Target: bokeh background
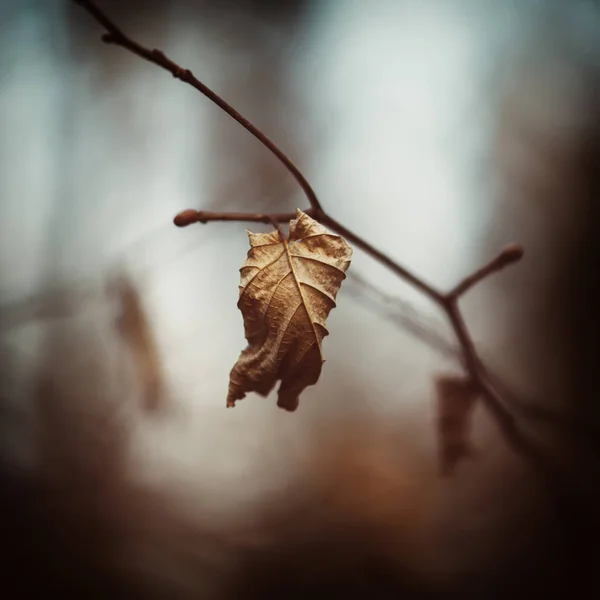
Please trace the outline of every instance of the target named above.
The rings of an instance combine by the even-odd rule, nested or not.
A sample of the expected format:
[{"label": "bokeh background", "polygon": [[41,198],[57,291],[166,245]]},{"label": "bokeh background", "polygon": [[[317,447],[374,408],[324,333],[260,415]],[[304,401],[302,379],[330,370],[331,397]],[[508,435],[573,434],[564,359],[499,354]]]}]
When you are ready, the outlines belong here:
[{"label": "bokeh background", "polygon": [[[434,376],[459,371],[448,326],[433,305],[358,249],[330,320],[320,383],[305,391],[294,415],[276,409],[274,397],[249,396],[233,410],[224,410],[229,372],[245,343],[237,302],[239,269],[248,249],[244,223],[216,223],[176,229],[171,220],[183,208],[281,213],[307,204],[290,174],[255,139],[196,91],[120,48],[100,43],[100,26],[73,3],[56,0],[0,0],[0,323],[3,498],[8,555],[57,589],[93,590],[133,597],[217,597],[236,572],[245,595],[267,596],[264,585],[286,597],[308,579],[335,596],[347,584],[356,592],[389,598],[408,572],[455,593],[495,599],[522,594],[567,597],[574,582],[591,576],[597,556],[598,295],[600,127],[600,5],[584,0],[389,0],[359,1],[175,0],[104,0],[98,4],[137,41],[159,49],[193,72],[271,137],[300,167],[333,217],[440,288],[448,288],[511,241],[525,246],[525,260],[474,289],[463,302],[466,317],[482,356],[501,382],[504,398],[536,443],[558,462],[573,503],[557,505],[539,473],[509,449],[482,407],[475,414],[476,461],[465,461],[451,478],[438,478]],[[349,576],[369,564],[359,584]],[[372,563],[387,564],[385,577]]]}]

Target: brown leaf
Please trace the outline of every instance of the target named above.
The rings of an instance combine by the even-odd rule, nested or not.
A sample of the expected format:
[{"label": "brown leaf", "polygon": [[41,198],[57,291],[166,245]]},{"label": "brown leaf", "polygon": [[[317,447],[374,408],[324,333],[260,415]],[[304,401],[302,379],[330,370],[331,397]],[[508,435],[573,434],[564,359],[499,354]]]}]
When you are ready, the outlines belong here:
[{"label": "brown leaf", "polygon": [[240,269],[241,281],[238,307],[242,313],[248,346],[241,354],[231,372],[227,406],[232,407],[249,392],[254,391],[263,396],[270,394],[277,380],[282,380],[278,392],[278,406],[292,412],[297,408],[301,392],[308,386],[317,383],[324,360],[321,347],[323,338],[327,335],[326,319],[331,309],[335,307],[335,298],[350,264],[352,250],[342,237],[330,233],[321,225],[298,209],[296,219],[290,222],[289,240],[278,231],[261,234],[248,233],[251,247],[247,259]]},{"label": "brown leaf", "polygon": [[112,289],[118,298],[121,310],[115,324],[123,340],[130,350],[144,388],[144,394],[145,408],[149,411],[154,411],[159,408],[165,393],[165,387],[164,376],[157,343],[139,290],[127,276],[121,276],[112,282]]},{"label": "brown leaf", "polygon": [[478,390],[470,378],[447,375],[436,378],[438,409],[438,429],[441,470],[443,474],[450,474],[458,462],[466,457],[471,456],[475,453],[471,443],[470,436],[471,417]]}]

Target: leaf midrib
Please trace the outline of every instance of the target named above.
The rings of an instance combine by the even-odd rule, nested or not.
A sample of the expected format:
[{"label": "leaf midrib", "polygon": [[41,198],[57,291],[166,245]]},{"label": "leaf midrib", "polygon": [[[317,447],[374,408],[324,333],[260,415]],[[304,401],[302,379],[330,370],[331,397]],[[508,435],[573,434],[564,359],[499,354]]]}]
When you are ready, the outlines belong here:
[{"label": "leaf midrib", "polygon": [[283,235],[282,240],[284,245],[285,251],[292,275],[299,294],[313,331],[315,342],[319,350],[321,361],[323,361],[322,349],[316,329],[313,321],[303,292],[301,283],[296,274],[292,258],[295,255],[292,255],[289,248],[288,241]]}]

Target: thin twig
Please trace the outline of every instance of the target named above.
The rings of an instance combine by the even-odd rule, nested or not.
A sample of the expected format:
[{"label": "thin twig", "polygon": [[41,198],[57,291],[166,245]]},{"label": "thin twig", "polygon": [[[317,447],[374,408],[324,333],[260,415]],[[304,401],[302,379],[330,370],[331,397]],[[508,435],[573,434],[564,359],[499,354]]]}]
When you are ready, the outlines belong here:
[{"label": "thin twig", "polygon": [[[459,298],[475,285],[494,273],[519,260],[524,252],[519,246],[509,246],[496,258],[464,279],[447,293],[440,292],[433,286],[344,226],[324,211],[314,191],[304,176],[278,146],[219,96],[196,78],[189,69],[185,69],[166,57],[162,51],[149,49],[132,40],[119,28],[90,0],[72,0],[87,11],[108,32],[101,38],[104,42],[118,45],[170,72],[175,77],[190,85],[207,97],[239,123],[267,147],[284,165],[296,179],[309,200],[310,208],[305,212],[361,249],[432,300],[445,312],[461,347],[464,368],[480,392],[485,404],[503,433],[506,440],[516,452],[528,458],[538,466],[542,466],[540,454],[528,441],[517,426],[514,418],[491,383],[473,342],[459,307]],[[181,211],[175,218],[175,225],[182,227],[198,222],[205,223],[212,221],[239,221],[272,223],[277,224],[295,218],[295,214],[224,213],[189,210]]]},{"label": "thin twig", "polygon": [[465,368],[480,392],[484,403],[493,416],[507,439],[515,449],[524,450],[524,440],[516,426],[515,419],[494,388],[489,382],[484,368],[475,348],[474,344],[458,306],[455,298],[447,295],[443,304],[462,350]]},{"label": "thin twig", "polygon": [[358,235],[351,231],[327,214],[322,211],[316,218],[324,225],[328,227],[368,254],[376,260],[387,267],[397,275],[437,303],[442,301],[443,295],[431,285],[405,267],[395,261],[383,252],[377,249]]},{"label": "thin twig", "polygon": [[515,244],[504,247],[501,253],[488,263],[470,275],[466,277],[450,291],[447,295],[456,298],[458,298],[466,293],[470,289],[482,280],[486,278],[490,275],[520,260],[523,256],[524,251],[522,247]]},{"label": "thin twig", "polygon": [[108,32],[102,36],[102,41],[108,44],[119,45],[142,58],[170,72],[174,77],[195,88],[217,105],[254,136],[278,158],[295,178],[307,197],[311,207],[316,210],[320,210],[321,206],[316,194],[308,181],[288,156],[271,140],[264,133],[208,87],[194,76],[191,70],[183,68],[171,60],[160,50],[146,48],[130,38],[91,0],[72,0],[83,8]]},{"label": "thin twig", "polygon": [[[206,223],[214,221],[256,222],[261,222],[266,224],[275,222],[278,223],[285,223],[296,218],[296,213],[265,214],[259,213],[246,213],[198,211],[190,209],[179,212],[174,219],[174,224],[179,227],[185,227],[195,223]],[[305,212],[310,216],[313,210],[309,209]]]}]

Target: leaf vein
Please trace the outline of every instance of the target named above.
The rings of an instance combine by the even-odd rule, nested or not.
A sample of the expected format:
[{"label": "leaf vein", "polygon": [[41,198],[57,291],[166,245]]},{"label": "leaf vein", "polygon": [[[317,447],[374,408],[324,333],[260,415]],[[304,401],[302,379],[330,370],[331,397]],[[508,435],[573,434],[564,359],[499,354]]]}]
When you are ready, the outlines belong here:
[{"label": "leaf vein", "polygon": [[278,261],[285,253],[285,248],[280,255],[276,258],[263,267],[257,267],[258,270],[252,277],[245,285],[241,294],[240,294],[238,302],[246,293],[250,285],[259,274],[263,272]]}]

